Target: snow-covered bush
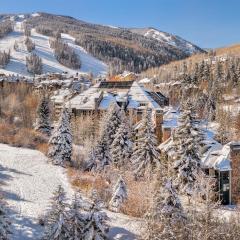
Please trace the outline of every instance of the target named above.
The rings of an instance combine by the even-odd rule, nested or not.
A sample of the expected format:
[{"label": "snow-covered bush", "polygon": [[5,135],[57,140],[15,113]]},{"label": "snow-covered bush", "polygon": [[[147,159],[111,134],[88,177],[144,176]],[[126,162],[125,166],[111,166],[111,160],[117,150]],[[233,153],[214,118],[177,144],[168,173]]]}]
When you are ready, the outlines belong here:
[{"label": "snow-covered bush", "polygon": [[122,205],[127,199],[127,188],[126,184],[123,179],[122,176],[120,176],[115,186],[114,185],[113,193],[112,197],[109,203],[109,207],[112,211],[119,212]]}]

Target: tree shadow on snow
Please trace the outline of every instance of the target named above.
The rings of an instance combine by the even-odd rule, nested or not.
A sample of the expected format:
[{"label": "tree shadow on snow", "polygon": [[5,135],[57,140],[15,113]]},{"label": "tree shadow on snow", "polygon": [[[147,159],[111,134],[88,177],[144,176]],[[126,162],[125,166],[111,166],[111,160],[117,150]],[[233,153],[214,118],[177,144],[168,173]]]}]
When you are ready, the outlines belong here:
[{"label": "tree shadow on snow", "polygon": [[7,211],[8,216],[12,216],[10,218],[11,225],[10,230],[11,232],[10,239],[19,240],[25,240],[32,239],[36,240],[41,238],[43,231],[43,227],[38,223],[38,219],[30,219],[23,216],[21,216],[21,213],[17,213],[12,209],[8,208]]},{"label": "tree shadow on snow", "polygon": [[29,201],[28,201],[22,198],[18,195],[14,193],[2,190],[0,190],[0,194],[5,200],[9,200],[18,201],[31,202]]},{"label": "tree shadow on snow", "polygon": [[137,239],[137,236],[131,232],[123,228],[119,227],[111,227],[108,235],[111,240],[115,239],[122,240],[133,240]]}]

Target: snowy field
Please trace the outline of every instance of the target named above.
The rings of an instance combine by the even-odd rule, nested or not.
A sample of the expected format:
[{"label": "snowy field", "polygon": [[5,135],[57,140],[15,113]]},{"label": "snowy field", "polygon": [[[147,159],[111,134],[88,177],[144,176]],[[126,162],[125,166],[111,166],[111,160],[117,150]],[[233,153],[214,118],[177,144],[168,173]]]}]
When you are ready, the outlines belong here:
[{"label": "snowy field", "polygon": [[49,205],[49,200],[59,184],[63,186],[67,192],[69,198],[73,192],[68,182],[66,175],[64,172],[63,168],[58,167],[47,163],[46,157],[41,153],[37,151],[26,149],[9,147],[9,146],[0,144],[0,156],[1,178],[2,183],[1,190],[8,204],[9,204],[11,219],[13,223],[12,228],[13,234],[12,239],[20,240],[27,239],[36,239],[40,234],[42,230],[38,223],[38,217],[44,213]]},{"label": "snowy field", "polygon": [[[68,198],[71,198],[73,191],[68,181],[67,176],[63,168],[49,164],[46,157],[38,151],[20,148],[16,148],[6,145],[0,144],[0,153],[1,181],[2,183],[1,190],[10,208],[9,212],[12,223],[12,230],[13,234],[11,239],[18,240],[38,239],[41,234],[43,229],[38,224],[38,217],[44,214],[49,205],[49,200],[59,184],[63,186],[67,193]],[[110,219],[109,224],[111,226],[109,234],[110,239],[127,240],[132,240],[137,239],[136,236],[141,228],[142,223],[138,220],[127,216],[106,211],[107,214]]]},{"label": "snowy field", "polygon": [[[36,48],[33,52],[42,58],[43,64],[43,73],[47,73],[52,72],[56,73],[67,72],[72,75],[78,72],[84,73],[88,73],[92,72],[94,76],[101,74],[106,74],[108,70],[108,66],[104,63],[93,57],[89,54],[82,48],[74,43],[74,38],[68,35],[63,34],[64,41],[68,43],[76,52],[79,56],[81,60],[82,64],[81,69],[77,70],[73,70],[62,65],[55,59],[53,51],[50,47],[49,42],[49,37],[39,34],[33,29],[32,32],[31,38],[35,44]],[[0,69],[0,73],[11,74],[18,74],[24,76],[30,77],[31,75],[27,72],[25,59],[29,54],[26,50],[24,42],[23,27],[23,22],[16,22],[14,27],[14,31],[6,36],[0,40],[0,51],[11,51],[11,58],[10,62],[5,69]],[[19,44],[19,48],[16,52],[14,49],[14,45],[15,41]]]}]

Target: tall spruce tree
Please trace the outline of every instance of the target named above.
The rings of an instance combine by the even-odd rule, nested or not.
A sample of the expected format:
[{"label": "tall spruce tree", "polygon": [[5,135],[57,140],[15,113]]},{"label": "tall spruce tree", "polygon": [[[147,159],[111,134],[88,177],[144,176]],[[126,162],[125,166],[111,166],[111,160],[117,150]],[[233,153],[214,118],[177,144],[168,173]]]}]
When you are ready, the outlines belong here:
[{"label": "tall spruce tree", "polygon": [[169,240],[178,239],[184,239],[187,235],[184,228],[184,222],[186,222],[186,217],[183,210],[180,199],[179,198],[171,179],[167,178],[162,182],[157,178],[155,181],[155,190],[152,203],[150,209],[146,215],[147,223],[147,231],[144,239],[148,240],[153,239]]},{"label": "tall spruce tree", "polygon": [[114,137],[117,131],[122,120],[121,115],[121,113],[119,108],[116,104],[112,104],[114,105],[111,105],[106,114],[101,121],[100,126],[100,135],[98,140],[96,146],[92,149],[88,158],[87,169],[89,170],[102,171],[106,166],[110,165],[112,161],[111,156],[111,146],[114,140]]},{"label": "tall spruce tree", "polygon": [[114,137],[113,144],[112,142],[111,149],[111,154],[112,162],[119,168],[126,166],[127,162],[130,158],[130,157],[132,150],[132,143],[130,137],[130,128],[129,123],[124,115],[123,111],[122,114],[122,122],[119,127]]},{"label": "tall spruce tree", "polygon": [[201,130],[198,126],[198,122],[192,108],[191,104],[187,104],[186,109],[182,113],[179,119],[179,125],[174,134],[174,141],[175,147],[177,154],[177,158],[174,163],[173,166],[175,173],[175,182],[180,190],[184,193],[190,196],[192,195],[192,192],[195,186],[196,177],[201,171],[200,149],[200,145],[203,139],[203,134]]},{"label": "tall spruce tree", "polygon": [[49,148],[48,155],[51,160],[52,160],[53,164],[60,165],[64,166],[65,164],[70,162],[71,161],[72,151],[72,136],[70,126],[70,115],[67,109],[65,108],[64,108],[61,114],[57,127],[55,128],[53,133],[49,141]]},{"label": "tall spruce tree", "polygon": [[50,208],[45,219],[45,229],[44,234],[42,238],[44,240],[64,240],[71,239],[71,235],[67,222],[68,217],[67,216],[65,199],[66,201],[66,195],[63,188],[60,185],[54,194],[52,199]]},{"label": "tall spruce tree", "polygon": [[107,219],[108,219],[106,214],[105,213],[100,211],[99,207],[95,204],[93,204],[89,210],[85,215],[85,226],[84,228],[82,240],[107,240],[108,238],[107,234],[109,229],[106,223]]},{"label": "tall spruce tree", "polygon": [[48,98],[44,95],[40,102],[38,106],[37,113],[37,119],[35,129],[40,132],[49,136],[50,136],[51,132],[50,114],[49,102]]},{"label": "tall spruce tree", "polygon": [[74,198],[70,207],[69,215],[67,221],[69,227],[68,227],[70,232],[71,238],[69,239],[74,240],[83,239],[83,234],[86,222],[85,221],[85,216],[83,212],[83,201],[79,194],[75,194]]},{"label": "tall spruce tree", "polygon": [[160,162],[160,155],[159,151],[157,147],[157,141],[156,136],[154,132],[154,128],[152,118],[152,111],[149,109],[147,109],[140,124],[140,127],[137,133],[135,142],[134,143],[133,153],[131,159],[132,165],[133,163],[135,177],[138,178],[144,176],[151,177],[154,172],[154,169],[159,166]]}]

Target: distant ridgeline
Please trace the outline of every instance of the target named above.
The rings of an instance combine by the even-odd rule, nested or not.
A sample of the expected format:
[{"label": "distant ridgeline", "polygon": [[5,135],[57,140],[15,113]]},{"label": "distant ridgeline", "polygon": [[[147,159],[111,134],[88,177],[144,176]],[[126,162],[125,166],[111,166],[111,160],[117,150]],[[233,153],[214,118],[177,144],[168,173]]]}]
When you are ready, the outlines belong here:
[{"label": "distant ridgeline", "polygon": [[[159,66],[174,60],[182,59],[187,57],[191,54],[165,42],[161,42],[156,39],[139,34],[134,32],[129,29],[119,28],[99,25],[87,23],[70,17],[53,15],[44,13],[40,13],[40,14],[28,17],[25,22],[27,26],[36,28],[39,33],[50,36],[55,36],[60,32],[69,34],[76,38],[76,43],[84,48],[94,56],[103,61],[107,62],[110,66],[111,73],[118,73],[127,70],[135,72],[140,72],[149,68]],[[199,48],[197,48],[199,52],[203,51]]]}]

